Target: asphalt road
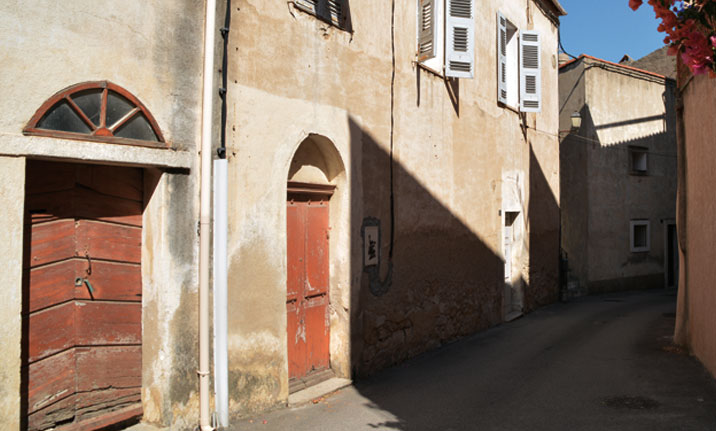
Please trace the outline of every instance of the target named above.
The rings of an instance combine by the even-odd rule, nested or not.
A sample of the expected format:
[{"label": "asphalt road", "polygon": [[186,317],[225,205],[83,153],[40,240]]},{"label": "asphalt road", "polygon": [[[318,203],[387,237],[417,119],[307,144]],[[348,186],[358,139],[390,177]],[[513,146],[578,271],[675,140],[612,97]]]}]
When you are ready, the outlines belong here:
[{"label": "asphalt road", "polygon": [[587,297],[573,302],[546,307],[520,319],[483,332],[420,356],[308,405],[296,408],[278,410],[257,417],[235,420],[230,430],[282,430],[299,431],[332,430],[631,430],[716,430],[716,382],[696,360],[670,343],[674,324],[675,292],[659,290]]}]

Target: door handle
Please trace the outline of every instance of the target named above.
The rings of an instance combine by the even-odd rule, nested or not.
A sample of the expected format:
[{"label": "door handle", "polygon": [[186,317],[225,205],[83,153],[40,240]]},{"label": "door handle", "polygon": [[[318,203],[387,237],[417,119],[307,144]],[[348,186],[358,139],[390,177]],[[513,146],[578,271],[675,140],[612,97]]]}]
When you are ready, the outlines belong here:
[{"label": "door handle", "polygon": [[74,284],[76,287],[80,287],[84,284],[86,285],[89,291],[92,297],[95,291],[92,285],[88,279],[86,278],[81,277],[77,277],[75,280]]}]

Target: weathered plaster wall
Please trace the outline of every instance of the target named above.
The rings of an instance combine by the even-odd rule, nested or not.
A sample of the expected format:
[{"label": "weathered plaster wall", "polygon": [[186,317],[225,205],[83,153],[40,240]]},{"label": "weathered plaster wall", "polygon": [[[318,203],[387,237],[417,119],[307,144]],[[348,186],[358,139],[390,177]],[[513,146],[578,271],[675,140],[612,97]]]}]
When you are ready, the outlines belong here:
[{"label": "weathered plaster wall", "polygon": [[0,4],[0,38],[3,48],[0,57],[2,64],[13,64],[15,73],[6,68],[0,82],[6,100],[14,101],[0,106],[0,131],[18,134],[42,103],[55,93],[71,85],[86,81],[109,80],[125,88],[137,97],[154,116],[166,138],[176,149],[191,149],[199,135],[197,123],[201,106],[197,99],[200,95],[201,51],[204,12],[202,4],[192,0],[169,1],[121,2],[80,0],[66,3],[9,0]]},{"label": "weathered plaster wall", "polygon": [[713,146],[716,129],[713,119],[716,114],[716,82],[705,76],[695,76],[682,91],[683,103],[683,124],[685,155],[685,167],[684,176],[680,178],[684,187],[679,190],[685,192],[685,207],[680,210],[680,227],[685,226],[686,232],[679,231],[682,247],[680,251],[682,264],[679,288],[679,301],[677,315],[677,342],[686,342],[692,351],[714,376],[716,376],[716,315],[713,311],[716,307],[716,296],[713,284],[716,273],[713,244],[716,239],[716,225],[709,220],[716,210],[713,183],[716,178],[713,167],[715,162]]},{"label": "weathered plaster wall", "polygon": [[[0,60],[6,66],[0,77],[5,102],[0,107],[0,153],[55,159],[163,168],[170,171],[147,170],[142,259],[143,289],[143,390],[144,420],[179,430],[192,428],[195,424],[197,407],[196,338],[197,195],[197,144],[200,134],[202,45],[204,11],[202,2],[154,0],[142,2],[79,1],[70,2],[6,1],[0,5]],[[22,136],[22,129],[42,103],[55,93],[77,82],[108,80],[125,88],[137,97],[155,117],[171,150],[160,150]],[[22,212],[23,183],[8,183],[19,197],[4,207],[7,212]],[[10,293],[20,298],[20,279],[7,285]],[[19,403],[19,390],[1,398],[12,405]],[[0,420],[17,421],[20,411],[19,406]],[[9,222],[10,232],[21,229],[21,222]],[[11,259],[3,255],[0,264],[13,266]]]},{"label": "weathered plaster wall", "polygon": [[20,430],[20,399],[18,395],[20,391],[21,379],[22,291],[18,288],[22,285],[24,201],[25,173],[25,158],[0,157],[0,206],[4,226],[0,233],[0,243],[4,245],[0,258],[0,271],[3,275],[5,288],[0,307],[0,319],[2,326],[0,337],[2,341],[0,369],[0,428],[7,430]]},{"label": "weathered plaster wall", "polygon": [[569,272],[567,282],[568,294],[577,296],[586,292],[586,282],[589,278],[589,261],[588,248],[589,238],[588,221],[589,207],[587,187],[590,176],[590,167],[586,160],[590,143],[582,138],[579,130],[573,130],[571,126],[571,116],[575,111],[585,116],[585,70],[583,62],[576,62],[561,69],[559,75],[560,111],[560,151],[561,197],[560,201],[561,245],[568,261]]},{"label": "weathered plaster wall", "polygon": [[[563,166],[569,164],[562,182],[565,186],[562,212],[563,242],[568,253],[571,274],[592,292],[635,288],[664,287],[664,220],[675,218],[676,186],[676,148],[674,82],[589,59],[580,59],[573,65],[564,66],[562,75],[565,79],[562,97],[570,107],[562,110],[561,128],[569,130],[569,117],[573,111],[581,112],[582,127],[563,140]],[[630,252],[630,222],[634,219],[648,219],[650,223],[650,251]],[[648,149],[648,175],[634,175],[630,173],[629,146],[640,146]],[[569,81],[580,75],[584,91],[569,93],[571,86]]]},{"label": "weathered plaster wall", "polygon": [[[502,180],[506,173],[521,173],[524,191],[521,198],[525,235],[516,270],[525,285],[525,310],[556,299],[557,277],[559,170],[557,134],[557,30],[530,1],[504,6],[497,0],[481,4],[476,31],[477,79],[448,82],[414,66],[416,13],[415,2],[400,3],[392,23],[390,2],[351,1],[352,34],[337,29],[283,3],[242,0],[233,3],[229,50],[232,55],[229,65],[229,219],[230,393],[233,414],[259,410],[286,400],[288,389],[286,354],[286,181],[293,152],[310,133],[330,139],[346,170],[335,181],[337,188],[331,203],[331,363],[338,376],[366,374],[502,320],[503,268],[501,237]],[[522,28],[541,30],[543,113],[523,116],[496,104],[496,13],[499,6]],[[377,298],[370,292],[371,276],[362,269],[361,225],[367,216],[381,220],[381,268],[373,283],[389,287],[386,294]],[[393,162],[394,241],[391,252],[391,130]],[[395,80],[392,86],[392,34],[395,46]]]}]

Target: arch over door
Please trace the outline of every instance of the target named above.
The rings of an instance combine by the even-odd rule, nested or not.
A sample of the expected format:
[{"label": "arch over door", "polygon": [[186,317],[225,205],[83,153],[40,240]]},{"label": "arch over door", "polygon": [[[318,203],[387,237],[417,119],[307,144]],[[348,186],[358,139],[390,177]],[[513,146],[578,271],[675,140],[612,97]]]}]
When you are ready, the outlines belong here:
[{"label": "arch over door", "polygon": [[92,430],[141,415],[141,245],[143,201],[143,170],[135,168],[59,163],[29,160],[27,164],[23,304],[23,410],[28,430],[42,430],[65,425],[70,429]]}]

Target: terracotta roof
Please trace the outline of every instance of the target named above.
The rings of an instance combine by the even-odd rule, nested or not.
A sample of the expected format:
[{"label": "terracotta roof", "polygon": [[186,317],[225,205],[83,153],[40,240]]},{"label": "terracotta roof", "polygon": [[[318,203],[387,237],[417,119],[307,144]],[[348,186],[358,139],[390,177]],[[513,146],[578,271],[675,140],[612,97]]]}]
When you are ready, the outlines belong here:
[{"label": "terracotta roof", "polygon": [[559,16],[563,16],[568,14],[567,13],[563,7],[561,5],[558,0],[550,0],[550,1],[558,11],[559,12]]},{"label": "terracotta roof", "polygon": [[585,58],[595,61],[611,65],[615,67],[626,69],[653,76],[664,79],[667,79],[667,77],[656,73],[634,67],[616,63],[601,59],[586,54],[582,54],[577,58],[569,61],[559,66],[559,70],[560,69]]}]

